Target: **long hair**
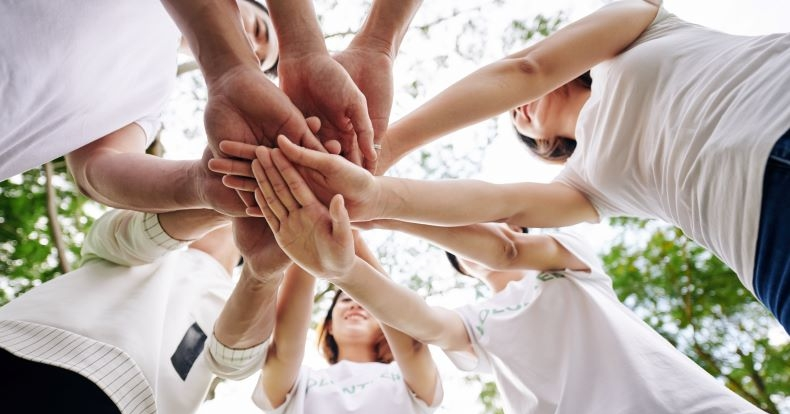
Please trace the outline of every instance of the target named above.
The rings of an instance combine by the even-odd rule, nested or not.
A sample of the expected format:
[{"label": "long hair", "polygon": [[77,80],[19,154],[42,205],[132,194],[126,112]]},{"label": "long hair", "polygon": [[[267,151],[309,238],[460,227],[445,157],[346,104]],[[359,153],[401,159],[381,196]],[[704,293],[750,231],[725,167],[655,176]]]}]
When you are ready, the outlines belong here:
[{"label": "long hair", "polygon": [[[567,137],[547,137],[543,139],[536,139],[523,134],[516,130],[516,135],[527,147],[532,152],[538,157],[546,161],[554,163],[564,163],[574,152],[577,144],[575,140]],[[592,87],[592,80],[589,70],[571,82],[577,82],[588,89]]]},{"label": "long hair", "polygon": [[[328,328],[331,324],[332,320],[332,312],[343,290],[337,289],[323,322],[318,328],[319,339],[318,344],[320,350],[329,364],[336,364],[338,361],[338,356],[339,352],[338,345]],[[388,343],[382,331],[379,329],[374,347],[376,358],[376,362],[389,363],[394,359]]]}]

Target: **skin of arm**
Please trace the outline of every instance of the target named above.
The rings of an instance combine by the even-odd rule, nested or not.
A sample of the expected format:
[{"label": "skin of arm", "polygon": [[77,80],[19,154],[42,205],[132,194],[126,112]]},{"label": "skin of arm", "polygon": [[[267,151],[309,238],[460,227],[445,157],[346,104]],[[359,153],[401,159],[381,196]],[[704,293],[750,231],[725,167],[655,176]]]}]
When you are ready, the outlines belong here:
[{"label": "skin of arm", "polygon": [[306,116],[317,116],[321,121],[322,128],[318,133],[324,142],[328,140],[338,140],[341,144],[343,156],[361,166],[364,159],[375,160],[377,154],[373,149],[373,129],[368,115],[366,99],[345,69],[328,54],[311,0],[267,0],[269,11],[280,42],[279,84],[282,90],[301,111]]},{"label": "skin of arm", "polygon": [[218,341],[228,347],[236,349],[246,349],[260,344],[270,336],[273,330],[277,292],[283,277],[283,271],[290,261],[277,244],[272,233],[267,227],[265,221],[257,218],[235,218],[233,222],[233,234],[235,243],[245,260],[240,279],[218,318],[214,328],[214,334]]},{"label": "skin of arm", "polygon": [[276,408],[284,403],[287,394],[293,387],[298,377],[303,359],[307,332],[310,326],[314,295],[315,278],[296,265],[292,265],[287,270],[285,279],[282,284],[277,304],[275,325],[272,342],[270,346],[263,366],[261,380],[264,391],[271,404]]},{"label": "skin of arm", "polygon": [[183,209],[212,208],[230,215],[243,215],[245,206],[234,193],[222,185],[220,176],[209,171],[206,166],[208,156],[202,160],[167,160],[145,153],[145,134],[137,124],[131,124],[66,155],[66,160],[70,171],[81,192],[94,200],[111,207],[158,213]]},{"label": "skin of arm", "polygon": [[391,220],[379,220],[370,224],[374,227],[404,232],[430,241],[448,251],[481,264],[493,270],[536,270],[540,271],[564,269],[586,270],[587,266],[552,237],[545,235],[525,234],[512,231],[494,223],[484,223],[458,227],[443,227]]},{"label": "skin of arm", "polygon": [[[431,407],[438,402],[433,401],[436,392],[436,387],[441,385],[437,369],[427,346],[402,332],[384,323],[382,329],[400,369],[406,384],[415,395]],[[357,257],[365,261],[382,275],[386,273],[372,252],[359,235],[354,233],[354,246]]]},{"label": "skin of arm", "polygon": [[[280,137],[279,151],[286,157],[277,167],[283,170],[293,169],[295,164],[301,167],[300,171],[311,190],[326,205],[334,194],[343,194],[352,221],[364,221],[382,218],[445,226],[456,226],[487,222],[505,222],[522,227],[561,227],[585,221],[598,222],[597,211],[582,193],[561,183],[535,183],[495,184],[473,180],[445,180],[439,181],[413,180],[389,177],[377,177],[337,156],[312,151],[294,145]],[[264,155],[271,151],[260,147],[255,150],[260,163],[265,170],[271,164],[271,158]],[[248,209],[248,214],[256,214],[254,210]]]},{"label": "skin of arm", "polygon": [[622,1],[608,5],[589,15],[561,29],[532,46],[473,72],[394,124],[382,144],[382,156],[376,173],[382,174],[393,164],[413,150],[453,131],[479,122],[541,97],[577,77],[597,64],[616,56],[637,39],[655,18],[657,7],[643,1]]},{"label": "skin of arm", "polygon": [[215,157],[225,157],[218,147],[219,140],[228,139],[252,144],[273,146],[275,137],[279,134],[285,134],[297,143],[321,151],[325,149],[310,130],[301,111],[295,107],[284,93],[260,71],[259,62],[245,36],[235,0],[163,0],[164,5],[186,39],[201,69],[208,87],[208,100],[204,118],[210,149]]},{"label": "skin of arm", "polygon": [[264,154],[269,162],[259,162],[265,165],[252,168],[261,188],[256,193],[256,199],[279,244],[292,260],[313,275],[320,275],[340,287],[361,304],[382,323],[397,329],[422,343],[434,344],[448,350],[460,350],[471,351],[470,340],[461,317],[456,313],[447,309],[430,306],[416,293],[393,282],[356,255],[348,214],[341,195],[334,196],[328,209],[315,197],[296,170],[279,167],[288,162],[278,149]]},{"label": "skin of arm", "polygon": [[[370,12],[359,31],[345,50],[333,57],[344,67],[366,98],[369,116],[371,120],[374,136],[374,142],[379,143],[386,134],[394,93],[392,68],[400,46],[411,21],[422,2],[421,0],[378,0],[373,2]],[[376,161],[365,159],[369,161],[365,166],[369,171],[374,171]]]}]

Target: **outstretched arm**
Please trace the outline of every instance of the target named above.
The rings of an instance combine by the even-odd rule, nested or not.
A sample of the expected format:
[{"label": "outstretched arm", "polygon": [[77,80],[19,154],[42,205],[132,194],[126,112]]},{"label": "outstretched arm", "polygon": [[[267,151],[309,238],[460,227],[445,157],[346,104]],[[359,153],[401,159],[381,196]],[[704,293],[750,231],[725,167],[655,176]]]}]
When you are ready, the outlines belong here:
[{"label": "outstretched arm", "polygon": [[[438,405],[434,398],[437,394],[437,387],[442,387],[438,372],[427,345],[384,323],[382,329],[400,369],[409,388],[416,396],[430,406]],[[371,250],[364,242],[357,232],[354,235],[356,255],[370,265],[378,272],[384,276],[385,272]]]},{"label": "outstretched arm", "polygon": [[262,152],[264,162],[255,161],[253,170],[260,183],[260,189],[256,191],[256,198],[281,248],[300,266],[311,273],[325,278],[340,287],[361,304],[381,322],[397,329],[423,343],[434,344],[448,350],[470,350],[471,346],[463,321],[457,313],[443,308],[429,306],[421,297],[414,292],[393,282],[356,255],[347,211],[340,195],[334,197],[328,209],[316,198],[294,168],[285,168],[289,161],[277,150]]},{"label": "outstretched arm", "polygon": [[130,124],[108,135],[67,154],[66,159],[70,172],[81,191],[93,200],[111,207],[150,212],[162,212],[186,209],[209,208],[231,215],[243,215],[245,206],[233,191],[221,184],[221,176],[208,170],[206,165],[209,153],[201,160],[168,160],[145,153],[145,134],[137,124]]},{"label": "outstretched arm", "polygon": [[[579,191],[560,183],[542,184],[538,183],[494,184],[472,180],[452,180],[436,181],[412,180],[389,177],[376,177],[336,156],[320,153],[296,146],[280,138],[280,149],[290,162],[282,165],[284,169],[292,168],[292,164],[303,167],[300,172],[318,198],[326,204],[335,193],[343,195],[353,221],[362,221],[383,218],[446,226],[451,226],[500,221],[524,227],[560,227],[586,221],[594,222],[598,220],[597,212],[587,198]],[[270,163],[269,158],[258,156],[262,164]],[[257,148],[258,154],[263,154],[267,149]]]},{"label": "outstretched arm", "polygon": [[370,224],[374,227],[405,232],[426,239],[451,252],[495,270],[546,270],[569,269],[581,270],[586,269],[586,265],[553,238],[547,235],[524,234],[512,231],[499,224],[484,223],[458,227],[442,227],[392,220],[379,220]]},{"label": "outstretched arm", "polygon": [[382,173],[408,153],[421,146],[453,131],[479,122],[539,98],[577,77],[595,65],[618,54],[637,39],[653,20],[658,10],[655,6],[640,0],[613,3],[567,26],[532,46],[478,70],[454,84],[429,101],[394,124],[385,138],[377,172]]}]

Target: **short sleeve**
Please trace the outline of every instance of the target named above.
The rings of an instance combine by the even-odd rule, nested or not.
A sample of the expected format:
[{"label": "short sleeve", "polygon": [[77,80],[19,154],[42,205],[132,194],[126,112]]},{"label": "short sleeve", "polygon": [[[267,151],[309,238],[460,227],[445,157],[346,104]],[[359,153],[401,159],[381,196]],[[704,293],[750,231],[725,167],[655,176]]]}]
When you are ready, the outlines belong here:
[{"label": "short sleeve", "polygon": [[111,210],[94,222],[86,237],[82,251],[82,263],[95,259],[101,259],[121,265],[128,266],[133,266],[151,263],[168,253],[186,246],[187,242],[176,240],[170,237],[160,225],[157,214],[147,213],[125,210]]},{"label": "short sleeve", "polygon": [[149,115],[134,122],[136,124],[142,129],[146,137],[145,146],[147,148],[153,143],[161,126],[161,121],[159,115],[149,114]]},{"label": "short sleeve", "polygon": [[256,346],[245,349],[239,349],[229,348],[216,339],[216,336],[212,334],[206,343],[204,355],[210,370],[216,375],[220,377],[235,380],[243,380],[261,369],[264,358],[268,350],[269,342],[266,341]]},{"label": "short sleeve", "polygon": [[478,314],[478,307],[474,304],[461,307],[454,310],[462,317],[472,348],[472,352],[462,351],[444,351],[450,361],[461,371],[488,373],[492,372],[491,364],[488,361],[485,352],[481,347],[477,336],[472,326],[471,318]]}]

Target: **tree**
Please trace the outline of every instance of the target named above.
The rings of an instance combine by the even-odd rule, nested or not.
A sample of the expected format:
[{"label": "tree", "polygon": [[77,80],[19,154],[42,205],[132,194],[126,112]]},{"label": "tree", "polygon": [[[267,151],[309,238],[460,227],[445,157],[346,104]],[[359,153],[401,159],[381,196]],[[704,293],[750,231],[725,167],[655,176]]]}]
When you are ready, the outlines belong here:
[{"label": "tree", "polygon": [[619,230],[619,235],[604,259],[608,273],[612,276],[615,289],[621,300],[681,351],[739,395],[769,413],[790,412],[790,343],[773,343],[769,338],[771,329],[777,326],[772,316],[741,284],[735,273],[714,256],[687,237],[677,228],[653,222],[631,219],[613,219],[610,224]]}]

